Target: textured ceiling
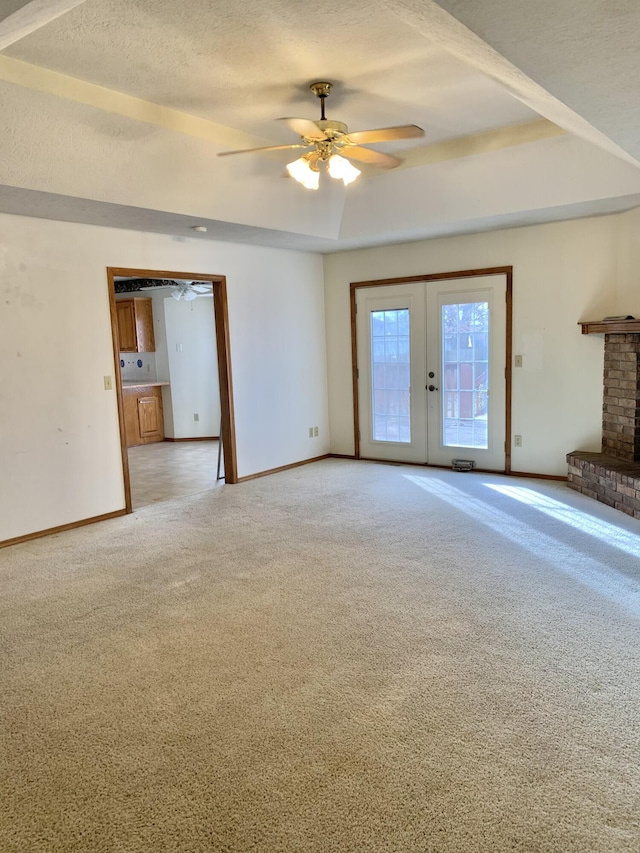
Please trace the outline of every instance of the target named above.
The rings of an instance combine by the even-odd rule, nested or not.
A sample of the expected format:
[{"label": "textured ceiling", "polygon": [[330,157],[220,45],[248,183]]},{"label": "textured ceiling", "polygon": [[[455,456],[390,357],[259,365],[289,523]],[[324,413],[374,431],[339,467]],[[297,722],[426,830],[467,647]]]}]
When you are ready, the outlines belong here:
[{"label": "textured ceiling", "polygon": [[496,0],[441,0],[439,4],[512,63],[638,159],[640,155],[639,113],[640,103],[640,65],[638,47],[640,28],[640,3],[636,0],[559,0],[511,0],[507,3]]},{"label": "textured ceiling", "polygon": [[0,0],[0,20],[3,20],[23,7],[27,5],[26,0]]},{"label": "textured ceiling", "polygon": [[[0,0],[0,201],[0,211],[186,235],[198,221],[210,226],[203,239],[222,239],[325,252],[361,246],[622,210],[637,205],[640,191],[638,116],[640,84],[634,37],[640,23],[638,3],[583,0],[526,4],[521,0],[330,0],[320,7],[298,0],[205,0]],[[277,119],[284,116],[319,117],[319,105],[307,87],[318,78],[334,82],[326,113],[358,130],[413,122],[425,128],[425,139],[375,146],[405,157],[402,168],[384,175],[365,169],[363,177],[345,192],[325,176],[316,195],[281,177],[290,151],[217,159],[219,150],[293,141],[291,131]]]},{"label": "textured ceiling", "polygon": [[172,0],[89,0],[5,50],[6,55],[254,134],[286,140],[289,132],[273,120],[284,115],[319,118],[319,104],[307,86],[317,78],[336,84],[327,105],[327,114],[346,122],[353,130],[407,123],[424,126],[429,141],[460,136],[538,117],[489,78],[480,74],[422,36],[388,10],[364,0],[332,1],[317,7],[306,0],[244,0],[233,5],[226,0],[191,0],[183,5]]}]

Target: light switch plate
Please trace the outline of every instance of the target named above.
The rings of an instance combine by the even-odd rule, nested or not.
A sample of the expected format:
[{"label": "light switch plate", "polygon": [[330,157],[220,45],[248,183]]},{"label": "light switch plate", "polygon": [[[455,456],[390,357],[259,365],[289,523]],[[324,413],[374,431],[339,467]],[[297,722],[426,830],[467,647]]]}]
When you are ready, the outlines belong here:
[{"label": "light switch plate", "polygon": [[112,376],[104,376],[104,389],[107,390],[112,390],[113,388]]}]

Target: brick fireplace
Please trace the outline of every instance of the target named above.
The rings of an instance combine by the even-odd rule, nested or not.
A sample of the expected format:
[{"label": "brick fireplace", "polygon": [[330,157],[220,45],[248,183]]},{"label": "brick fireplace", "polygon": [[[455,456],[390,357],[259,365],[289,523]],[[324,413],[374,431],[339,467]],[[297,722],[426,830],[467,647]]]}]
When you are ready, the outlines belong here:
[{"label": "brick fireplace", "polygon": [[568,485],[582,493],[640,519],[640,321],[630,319],[581,324],[583,333],[605,333],[602,451],[598,453],[574,451],[567,455],[568,468]]}]

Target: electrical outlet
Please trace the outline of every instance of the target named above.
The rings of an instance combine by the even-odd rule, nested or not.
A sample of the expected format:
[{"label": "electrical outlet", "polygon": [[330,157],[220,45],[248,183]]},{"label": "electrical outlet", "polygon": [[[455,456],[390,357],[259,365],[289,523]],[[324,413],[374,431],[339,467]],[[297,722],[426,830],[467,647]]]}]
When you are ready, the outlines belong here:
[{"label": "electrical outlet", "polygon": [[514,356],[514,366],[517,368],[521,368],[523,365],[523,356],[519,354]]},{"label": "electrical outlet", "polygon": [[309,438],[313,438],[313,427],[309,427],[308,430],[308,432]]},{"label": "electrical outlet", "polygon": [[314,429],[314,437],[318,437],[319,433],[319,429],[318,426],[315,426]]},{"label": "electrical outlet", "polygon": [[515,435],[514,438],[514,443],[515,447],[522,447],[522,436],[520,435]]},{"label": "electrical outlet", "polygon": [[199,413],[194,413],[194,422],[199,422]]},{"label": "electrical outlet", "polygon": [[104,376],[104,389],[107,390],[112,390],[113,388],[112,376]]}]

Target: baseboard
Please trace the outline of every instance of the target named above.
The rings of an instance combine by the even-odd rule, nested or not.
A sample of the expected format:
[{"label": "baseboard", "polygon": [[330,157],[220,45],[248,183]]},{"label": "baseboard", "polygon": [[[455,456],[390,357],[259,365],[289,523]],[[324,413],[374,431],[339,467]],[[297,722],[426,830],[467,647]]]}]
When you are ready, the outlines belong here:
[{"label": "baseboard", "polygon": [[345,454],[333,453],[329,453],[328,456],[330,458],[346,459],[350,459],[355,460],[356,456],[353,454]]},{"label": "baseboard", "polygon": [[47,536],[56,534],[80,527],[123,516],[127,514],[127,509],[120,510],[62,525],[12,538],[7,540],[0,541],[0,548],[3,548],[22,543]]},{"label": "baseboard", "polygon": [[253,474],[238,478],[237,482],[241,483],[278,473],[312,463],[325,459],[330,458],[332,454],[327,453],[320,456],[285,465]]},{"label": "baseboard", "polygon": [[204,441],[210,441],[219,440],[219,436],[200,436],[196,437],[178,438],[168,437],[164,436],[164,441],[175,442],[181,442]]},{"label": "baseboard", "polygon": [[549,480],[562,482],[566,482],[569,478],[566,476],[524,472],[515,471],[511,471],[510,475],[514,477]]},{"label": "baseboard", "polygon": [[[548,480],[562,482],[567,482],[567,476],[515,471],[501,471],[479,468],[473,468],[469,473],[492,474],[524,478]],[[439,465],[434,465],[426,463],[408,462],[404,462],[376,459],[368,457],[361,457],[356,461],[365,461],[394,466],[410,466],[438,470],[452,470],[451,466]],[[333,458],[342,458],[355,459],[357,457],[340,454],[329,454]]]}]

